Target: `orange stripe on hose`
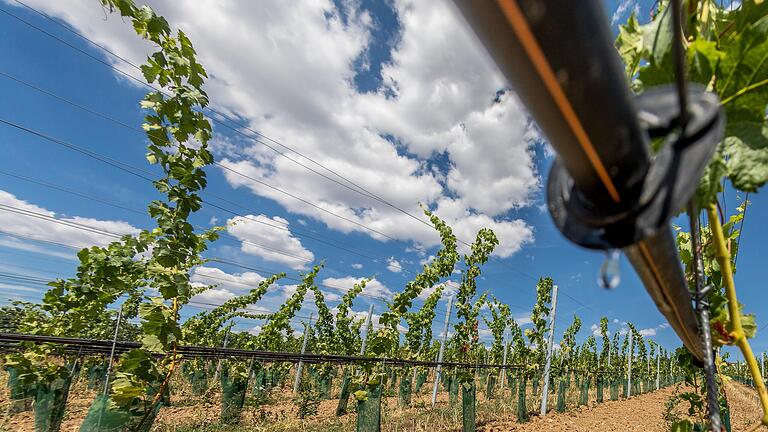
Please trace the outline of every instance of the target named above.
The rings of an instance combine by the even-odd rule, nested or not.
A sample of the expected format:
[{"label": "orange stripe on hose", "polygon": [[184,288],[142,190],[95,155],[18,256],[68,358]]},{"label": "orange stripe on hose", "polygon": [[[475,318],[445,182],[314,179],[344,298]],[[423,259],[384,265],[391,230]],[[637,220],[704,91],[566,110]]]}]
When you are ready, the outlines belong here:
[{"label": "orange stripe on hose", "polygon": [[656,265],[644,240],[637,241],[637,246],[641,253],[646,264],[650,267],[657,285],[664,296],[665,294],[665,301],[671,306],[675,316],[682,330],[688,339],[690,344],[695,339],[688,333],[688,328],[684,325],[684,321],[676,307],[674,307],[674,303],[667,297],[667,293],[663,291],[663,287],[662,278]]},{"label": "orange stripe on hose", "polygon": [[514,32],[520,41],[525,51],[553,99],[583,150],[586,154],[591,164],[613,200],[618,203],[621,198],[589,138],[582,126],[567,97],[558,82],[549,64],[515,0],[497,0],[497,1]]}]

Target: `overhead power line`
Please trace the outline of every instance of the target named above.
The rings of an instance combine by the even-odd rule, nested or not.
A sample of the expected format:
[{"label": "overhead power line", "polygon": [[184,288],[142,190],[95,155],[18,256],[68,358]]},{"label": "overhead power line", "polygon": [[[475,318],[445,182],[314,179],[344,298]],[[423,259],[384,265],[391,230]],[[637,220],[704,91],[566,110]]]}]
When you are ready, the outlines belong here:
[{"label": "overhead power line", "polygon": [[[147,171],[109,157],[81,146],[65,141],[27,127],[17,123],[0,118],[0,123],[33,135],[45,140],[62,146],[66,148],[105,163],[113,167],[149,182],[153,182],[152,178],[147,176],[152,174]],[[343,245],[333,240],[328,239],[312,234],[306,234],[307,230],[299,228],[288,229],[287,226],[280,224],[272,219],[268,222],[254,217],[230,210],[224,207],[203,199],[202,202],[212,207],[216,208],[234,216],[238,216],[251,221],[285,231],[299,236],[317,241],[358,256],[377,262],[386,262],[386,258],[376,258],[364,252]],[[394,263],[392,265],[399,268],[404,271],[408,271]]]}]

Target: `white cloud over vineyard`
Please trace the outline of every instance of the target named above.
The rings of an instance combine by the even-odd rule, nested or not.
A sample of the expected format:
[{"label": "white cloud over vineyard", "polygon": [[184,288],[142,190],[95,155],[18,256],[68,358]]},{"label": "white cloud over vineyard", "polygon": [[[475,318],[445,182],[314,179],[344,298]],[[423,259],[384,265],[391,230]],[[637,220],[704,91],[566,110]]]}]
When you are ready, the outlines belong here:
[{"label": "white cloud over vineyard", "polygon": [[293,236],[289,229],[289,221],[277,216],[270,218],[262,214],[257,216],[252,215],[240,216],[232,218],[227,221],[227,231],[241,241],[241,252],[261,257],[266,260],[284,264],[295,270],[305,269],[315,258],[313,253],[304,247],[299,239]]},{"label": "white cloud over vineyard", "polygon": [[[362,294],[372,297],[390,299],[394,294],[392,290],[391,290],[381,282],[375,278],[371,278],[367,282]],[[340,290],[345,292],[350,289],[356,284],[367,278],[359,278],[348,276],[347,277],[335,278],[325,278],[321,281],[325,289],[339,287]]]},{"label": "white cloud over vineyard", "polygon": [[[6,191],[0,189],[0,229],[5,233],[47,242],[59,243],[77,248],[89,247],[95,245],[104,246],[117,239],[112,235],[137,234],[139,229],[124,221],[102,220],[81,216],[63,215],[21,199]],[[3,246],[24,250],[37,251],[48,250],[48,254],[56,256],[67,256],[63,253],[52,251],[48,248],[43,248],[22,240],[5,237],[1,240]],[[61,223],[51,222],[51,219],[58,219]],[[82,225],[93,229],[83,230]]]},{"label": "white cloud over vineyard", "polygon": [[[252,128],[298,150],[408,212],[420,215],[419,202],[430,206],[453,227],[460,238],[470,240],[480,227],[493,228],[502,243],[495,253],[505,258],[533,240],[532,227],[514,216],[514,210],[532,205],[532,194],[540,188],[540,178],[535,168],[527,116],[514,94],[495,94],[507,84],[446,0],[394,1],[401,32],[392,49],[391,60],[381,70],[382,85],[375,91],[359,91],[352,82],[366,58],[376,20],[357,10],[354,2],[343,2],[346,11],[339,12],[330,0],[234,2],[197,1],[194,8],[183,2],[159,0],[149,2],[175,26],[182,27],[194,42],[200,58],[210,75],[206,88],[216,108],[244,119]],[[433,247],[440,241],[434,231],[401,212],[320,177],[253,142],[234,136],[217,140],[215,148],[222,164],[302,197],[324,211],[226,170],[222,172],[233,187],[249,189],[253,194],[272,199],[292,213],[316,220],[341,233],[360,232],[380,240],[384,237],[360,227],[359,223],[394,238]],[[137,40],[131,26],[81,0],[56,1],[30,0],[29,4],[63,20],[87,36],[135,62],[141,62],[151,47]],[[262,251],[251,253],[301,269],[302,263]],[[293,243],[299,257],[309,257],[312,253]],[[121,64],[117,65],[132,74],[137,72]],[[344,221],[329,213],[343,215]]]}]

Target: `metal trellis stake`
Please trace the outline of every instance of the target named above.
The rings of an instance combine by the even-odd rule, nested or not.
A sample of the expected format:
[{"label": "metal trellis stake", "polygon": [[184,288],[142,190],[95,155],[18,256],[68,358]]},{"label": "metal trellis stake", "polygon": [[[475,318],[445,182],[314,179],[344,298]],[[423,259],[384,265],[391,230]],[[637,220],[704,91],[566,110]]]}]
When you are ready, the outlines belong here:
[{"label": "metal trellis stake", "polygon": [[546,361],[544,371],[544,381],[542,387],[542,393],[540,411],[541,416],[546,416],[549,381],[550,372],[553,347],[557,301],[558,285],[553,285],[552,304],[552,308],[550,314],[550,325],[547,346],[547,350]]},{"label": "metal trellis stake", "polygon": [[[313,317],[313,313],[310,313],[309,320],[305,327],[302,345],[301,352],[302,356],[305,353],[308,341],[309,331]],[[297,393],[300,383],[303,364],[303,360],[301,358],[298,363],[296,373],[293,390],[293,393]]]},{"label": "metal trellis stake", "polygon": [[442,363],[444,354],[444,351],[447,339],[449,321],[451,313],[453,298],[451,295],[448,299],[446,316],[444,324],[443,333],[443,340],[440,347],[436,369],[432,397],[432,406],[436,404],[437,395],[442,367]]},{"label": "metal trellis stake", "polygon": [[629,331],[629,339],[627,363],[628,364],[627,379],[627,398],[631,397],[631,388],[632,366],[632,358],[634,349],[633,342],[633,333],[631,329]]},{"label": "metal trellis stake", "polygon": [[[717,384],[715,375],[716,371],[714,363],[709,313],[709,304],[707,297],[711,286],[704,287],[704,264],[703,264],[699,222],[699,211],[693,198],[688,203],[688,210],[691,232],[693,259],[693,269],[696,292],[694,297],[696,310],[699,320],[699,328],[705,355],[703,361],[706,381],[707,399],[711,430],[717,432],[721,431],[721,424],[719,400]],[[675,15],[681,11],[677,10]]]},{"label": "metal trellis stake", "polygon": [[372,324],[373,304],[370,304],[366,320],[366,325],[365,330],[362,337],[362,341],[360,353],[360,356],[363,356],[366,348],[368,335]]},{"label": "metal trellis stake", "polygon": [[[220,376],[221,370],[221,358],[219,358],[217,362],[217,367],[215,372],[214,381],[214,382],[218,381]],[[229,332],[229,328],[228,328],[225,334],[225,335],[222,348],[226,348],[228,343]]]},{"label": "metal trellis stake", "polygon": [[[501,374],[500,381],[500,389],[504,389],[506,378],[506,369],[508,350],[509,345],[508,338],[504,338],[504,347],[502,363],[502,367],[500,373]],[[505,333],[508,335],[507,329],[505,329]]]},{"label": "metal trellis stake", "polygon": [[107,397],[109,387],[111,370],[112,369],[115,351],[118,335],[120,325],[122,318],[122,307],[118,310],[118,315],[112,344],[111,348],[110,355],[107,372],[106,371],[105,382],[103,393],[104,397]]},{"label": "metal trellis stake", "polygon": [[660,387],[660,354],[658,354],[657,357],[657,370],[656,385],[656,389],[657,391]]}]

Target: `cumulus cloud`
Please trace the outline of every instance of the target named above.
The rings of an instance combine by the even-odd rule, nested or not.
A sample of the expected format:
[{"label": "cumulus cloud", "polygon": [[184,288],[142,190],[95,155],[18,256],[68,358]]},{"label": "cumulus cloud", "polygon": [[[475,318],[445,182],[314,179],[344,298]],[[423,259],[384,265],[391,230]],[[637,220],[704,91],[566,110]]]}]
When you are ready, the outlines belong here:
[{"label": "cumulus cloud", "polygon": [[[262,214],[257,216],[249,215],[245,217],[235,217],[227,221],[227,231],[241,241],[241,248],[242,252],[257,256],[269,261],[281,263],[297,270],[304,269],[314,260],[314,254],[303,246],[300,240],[293,236],[289,228],[289,223],[286,219],[276,216],[270,218]],[[276,230],[275,226],[282,228]]]},{"label": "cumulus cloud", "polygon": [[237,274],[231,274],[217,268],[201,266],[194,269],[189,280],[197,286],[209,285],[213,287],[194,297],[193,301],[205,303],[220,304],[239,295],[242,295],[257,287],[265,278],[257,273],[253,272],[248,272]]},{"label": "cumulus cloud", "polygon": [[436,257],[434,255],[430,255],[427,257],[423,258],[419,260],[419,264],[422,265],[426,265],[431,263]]},{"label": "cumulus cloud", "polygon": [[437,284],[423,290],[418,296],[421,301],[426,300],[429,296],[433,294],[437,287],[442,286],[443,290],[441,296],[442,300],[454,295],[458,292],[456,285],[450,284]]},{"label": "cumulus cloud", "polygon": [[625,16],[628,11],[632,9],[638,9],[637,0],[622,0],[614,12],[611,17],[611,25],[615,25],[619,23]]},{"label": "cumulus cloud", "polygon": [[[229,273],[217,268],[202,266],[194,269],[190,279],[194,286],[208,285],[212,287],[192,298],[189,306],[203,310],[219,305],[232,298],[246,294],[267,278],[255,272]],[[279,285],[279,280],[278,283],[271,285],[261,299],[254,304],[248,306],[244,309],[253,313],[272,313],[279,309],[286,299],[296,292],[297,285]],[[310,291],[304,298],[303,307],[308,310],[315,309],[313,304],[314,298]],[[326,301],[336,301],[340,298],[334,293],[327,293]]]},{"label": "cumulus cloud", "polygon": [[395,273],[399,273],[403,270],[400,264],[394,257],[390,257],[387,261],[387,270],[388,270]]},{"label": "cumulus cloud", "polygon": [[363,265],[359,263],[354,263],[350,265],[352,266],[351,267],[358,270],[363,268]]},{"label": "cumulus cloud", "polygon": [[513,315],[513,317],[517,324],[521,326],[526,325],[532,323],[531,317],[531,313],[522,313],[524,314]]},{"label": "cumulus cloud", "polygon": [[[356,284],[367,278],[360,278],[349,276],[345,277],[339,278],[326,278],[322,280],[322,285],[326,288],[338,289],[343,292],[346,292]],[[374,297],[391,298],[394,294],[389,288],[375,278],[373,278],[367,281],[364,291],[362,291],[365,295]]]},{"label": "cumulus cloud", "polygon": [[[251,128],[290,146],[409,213],[421,215],[417,203],[424,203],[451,224],[460,238],[470,241],[480,227],[493,228],[502,243],[494,254],[507,258],[533,239],[532,227],[514,216],[514,211],[532,204],[531,198],[540,187],[540,179],[533,161],[533,141],[526,112],[512,92],[496,93],[509,86],[448,0],[397,0],[391,4],[402,28],[391,49],[391,60],[381,67],[381,86],[373,91],[359,91],[353,81],[372,41],[373,18],[354,2],[313,1],[287,2],[276,0],[236,3],[201,0],[192,9],[182,2],[156,0],[149,3],[174,26],[182,27],[193,42],[210,77],[205,87],[215,108],[243,119]],[[222,171],[229,185],[275,201],[289,211],[343,233],[360,232],[382,241],[386,236],[427,247],[439,244],[438,234],[409,216],[315,174],[247,139],[218,138],[213,147],[222,165],[302,197],[301,201],[227,170]],[[29,0],[30,5],[63,20],[87,36],[135,62],[142,62],[152,47],[132,34],[131,26],[113,14],[104,19],[103,11],[87,2],[56,2]],[[261,256],[299,269],[305,264],[278,254],[262,252]],[[302,259],[312,254],[297,248]]]},{"label": "cumulus cloud", "polygon": [[646,328],[638,330],[639,334],[645,337],[654,336],[656,335],[658,331],[666,329],[670,327],[669,323],[664,322],[654,327]]},{"label": "cumulus cloud", "polygon": [[[55,212],[21,199],[9,192],[0,189],[0,226],[4,232],[46,242],[60,243],[79,248],[84,248],[92,246],[105,246],[116,239],[113,235],[137,234],[140,230],[128,223],[121,221],[103,220],[81,216],[68,216],[60,215]],[[41,248],[19,238],[5,237],[2,242],[2,246],[31,251],[36,251]],[[93,229],[80,229],[87,226]],[[65,223],[52,222],[57,220]]]}]

